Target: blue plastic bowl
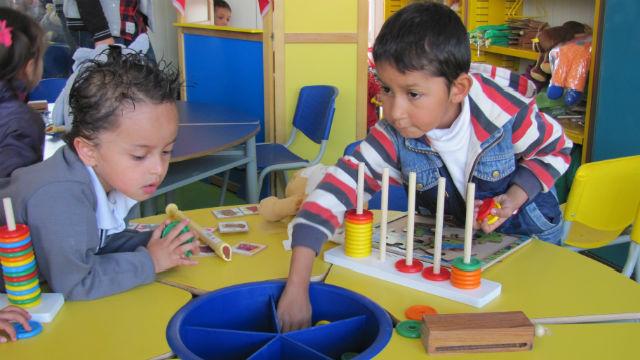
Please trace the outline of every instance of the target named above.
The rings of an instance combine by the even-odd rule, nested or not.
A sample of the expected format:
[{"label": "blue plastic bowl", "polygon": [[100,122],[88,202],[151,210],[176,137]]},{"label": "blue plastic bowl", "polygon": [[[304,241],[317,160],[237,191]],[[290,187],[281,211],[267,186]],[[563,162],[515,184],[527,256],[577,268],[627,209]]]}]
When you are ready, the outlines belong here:
[{"label": "blue plastic bowl", "polygon": [[351,351],[360,354],[353,359],[369,359],[381,351],[390,339],[393,328],[391,319],[385,310],[364,296],[336,286],[320,283],[312,283],[310,287],[310,299],[313,311],[312,325],[323,319],[331,323],[302,330],[282,333],[277,320],[276,306],[285,283],[281,281],[267,281],[234,286],[218,290],[199,297],[185,305],[173,316],[167,328],[167,340],[172,350],[181,359],[323,359],[340,359],[341,355]]}]

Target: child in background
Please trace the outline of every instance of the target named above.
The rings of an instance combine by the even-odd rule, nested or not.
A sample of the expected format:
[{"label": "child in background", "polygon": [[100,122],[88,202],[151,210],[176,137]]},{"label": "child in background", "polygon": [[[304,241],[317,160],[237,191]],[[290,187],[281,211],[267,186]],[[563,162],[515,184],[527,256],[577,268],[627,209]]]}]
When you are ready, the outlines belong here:
[{"label": "child in background", "polygon": [[178,130],[178,116],[175,100],[179,86],[177,71],[164,68],[138,53],[122,54],[120,46],[114,45],[107,50],[106,61],[92,60],[75,80],[70,93],[70,107],[74,117],[72,128],[65,136],[66,145],[44,162],[15,171],[10,178],[0,180],[0,195],[13,198],[16,220],[29,226],[40,274],[46,280],[53,291],[61,293],[69,300],[87,300],[111,295],[154,281],[155,274],[179,265],[193,265],[197,263],[183,255],[189,250],[199,254],[198,242],[184,243],[195,235],[190,232],[179,235],[188,222],[184,221],[161,239],[161,233],[169,221],[163,222],[153,233],[126,230],[125,217],[136,203],[150,198],[164,179]]},{"label": "child in background", "polygon": [[224,0],[214,0],[214,26],[228,26],[229,24],[232,12],[230,5]]},{"label": "child in background", "polygon": [[384,120],[377,123],[352,155],[342,158],[327,174],[314,192],[309,195],[293,222],[292,242],[293,252],[288,280],[278,305],[279,320],[287,331],[309,326],[311,315],[308,287],[313,260],[323,244],[343,221],[345,211],[356,206],[357,163],[365,163],[365,201],[381,188],[381,175],[384,168],[390,168],[390,184],[404,184],[410,172],[417,173],[416,211],[435,213],[438,177],[446,177],[445,213],[452,216],[460,224],[464,224],[466,184],[472,180],[476,186],[476,212],[483,198],[495,198],[503,207],[492,212],[501,219],[490,226],[486,219],[478,225],[485,232],[497,231],[514,234],[534,235],[543,240],[555,243],[559,241],[562,229],[561,215],[557,199],[552,189],[556,180],[569,167],[571,143],[555,120],[538,111],[532,91],[525,79],[504,69],[470,64],[470,48],[466,30],[459,17],[448,7],[434,2],[418,2],[403,8],[385,22],[375,42],[373,54],[381,86]]},{"label": "child in background", "polygon": [[45,39],[44,32],[38,24],[28,16],[3,6],[0,10],[0,178],[8,177],[15,169],[33,164],[42,161],[44,141],[44,123],[42,117],[26,105],[27,95],[40,81],[43,69],[43,57],[45,50]]},{"label": "child in background", "polygon": [[[0,343],[5,343],[10,340],[11,341],[16,341],[16,332],[12,324],[14,322],[20,323],[26,331],[31,331],[31,328],[27,321],[32,317],[27,311],[19,307],[15,306],[8,306],[0,310]],[[8,335],[8,338],[5,336]],[[2,333],[6,333],[6,335]]]}]

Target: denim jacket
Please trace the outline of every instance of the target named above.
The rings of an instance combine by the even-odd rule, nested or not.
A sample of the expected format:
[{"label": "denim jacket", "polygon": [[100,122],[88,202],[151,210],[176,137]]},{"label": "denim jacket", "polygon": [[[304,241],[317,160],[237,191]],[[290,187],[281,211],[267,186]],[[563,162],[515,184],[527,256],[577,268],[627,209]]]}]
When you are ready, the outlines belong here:
[{"label": "denim jacket", "polygon": [[[555,120],[540,112],[535,104],[533,86],[528,80],[507,70],[487,65],[471,64],[472,85],[468,96],[472,129],[465,172],[468,181],[476,183],[476,200],[504,194],[515,183],[528,194],[528,201],[497,229],[503,233],[533,235],[550,242],[559,242],[562,227],[559,206],[553,188],[556,180],[569,167],[571,143]],[[435,212],[438,177],[443,176],[448,179],[445,212],[463,224],[465,215],[465,200],[456,188],[442,159],[429,144],[426,136],[416,139],[404,138],[385,120],[377,123],[351,155],[343,157],[336,165],[328,169],[327,174],[317,188],[307,198],[293,222],[292,246],[306,246],[318,251],[324,241],[331,236],[342,222],[346,211],[355,207],[358,163],[365,163],[365,200],[380,189],[382,169],[389,168],[391,185],[401,185],[407,182],[409,172],[416,172],[417,210]]]}]

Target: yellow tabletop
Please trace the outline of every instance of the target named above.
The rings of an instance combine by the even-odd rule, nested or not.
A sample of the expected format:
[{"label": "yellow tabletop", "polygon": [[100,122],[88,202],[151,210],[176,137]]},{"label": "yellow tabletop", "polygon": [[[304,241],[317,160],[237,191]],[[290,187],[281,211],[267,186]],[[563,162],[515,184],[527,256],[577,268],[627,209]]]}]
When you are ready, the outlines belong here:
[{"label": "yellow tabletop", "polygon": [[[214,290],[242,283],[275,279],[285,279],[288,275],[291,251],[285,251],[282,242],[287,239],[287,222],[267,222],[258,215],[253,215],[221,219],[217,219],[212,213],[212,209],[200,209],[183,212],[191,219],[203,227],[217,227],[218,222],[237,221],[246,221],[249,226],[249,232],[245,233],[225,234],[215,233],[232,247],[242,241],[265,244],[267,248],[251,256],[242,255],[234,253],[230,262],[226,262],[216,256],[194,257],[199,265],[174,268],[161,274],[157,277],[159,281],[174,285],[181,286],[196,293]],[[312,280],[322,280],[331,266],[323,261],[321,253],[314,262],[312,273]],[[159,223],[165,219],[164,214],[135,220],[133,221],[139,223]],[[327,242],[323,251],[336,245]],[[238,206],[228,206],[214,209],[232,208]]]},{"label": "yellow tabletop", "polygon": [[[482,277],[502,283],[502,292],[499,297],[480,309],[363,275],[334,265],[327,276],[326,282],[353,290],[368,297],[386,309],[399,320],[405,320],[404,312],[407,307],[417,304],[431,305],[441,313],[482,312],[522,310],[529,318],[631,312],[640,312],[640,285],[600,263],[560,247],[536,240],[487,270]],[[528,358],[564,358],[549,355],[570,349],[575,353],[584,353],[595,358],[595,354],[609,354],[603,342],[621,345],[619,335],[626,334],[628,329],[637,338],[640,334],[640,324],[617,324],[601,326],[571,325],[552,326],[553,335],[535,340],[534,351],[529,353],[510,353],[499,357],[510,356]],[[391,342],[380,355],[380,358],[398,358],[399,354],[427,356],[419,341],[409,341],[395,334]],[[498,359],[498,354],[492,353],[483,358]],[[481,358],[476,354],[466,357]],[[629,350],[634,348],[627,342]]]},{"label": "yellow tabletop", "polygon": [[123,293],[92,301],[70,301],[65,303],[53,321],[49,323],[43,323],[43,332],[35,337],[4,344],[0,344],[0,359],[146,359],[170,352],[165,336],[166,326],[176,311],[193,297],[184,290],[156,283],[152,283]]}]

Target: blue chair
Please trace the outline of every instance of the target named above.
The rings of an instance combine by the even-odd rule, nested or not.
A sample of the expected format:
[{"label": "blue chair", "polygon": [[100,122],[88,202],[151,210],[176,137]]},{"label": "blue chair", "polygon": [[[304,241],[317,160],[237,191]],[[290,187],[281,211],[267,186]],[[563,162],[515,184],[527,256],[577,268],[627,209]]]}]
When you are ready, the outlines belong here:
[{"label": "blue chair", "polygon": [[[299,169],[319,163],[325,151],[330,133],[335,109],[335,101],[339,91],[336,87],[324,85],[304,86],[300,91],[293,120],[293,127],[290,135],[285,144],[271,143],[262,143],[256,145],[257,163],[259,174],[258,189],[262,189],[264,179],[272,172]],[[299,132],[320,146],[318,153],[312,160],[301,158],[289,149]]]},{"label": "blue chair", "polygon": [[[396,185],[389,185],[388,202],[388,209],[398,211],[406,211],[408,206],[408,199],[404,187]],[[372,196],[368,203],[368,209],[381,209],[381,192],[379,191]],[[361,142],[359,139],[358,141],[348,144],[345,148],[343,155],[351,155]]]},{"label": "blue chair", "polygon": [[71,75],[73,63],[72,52],[68,45],[55,43],[49,45],[46,50],[44,56],[43,78],[67,78]]},{"label": "blue chair", "polygon": [[40,100],[45,100],[49,103],[53,103],[61,92],[66,84],[67,80],[66,78],[51,78],[47,79],[42,79],[38,85],[33,89],[29,95],[29,101]]}]

